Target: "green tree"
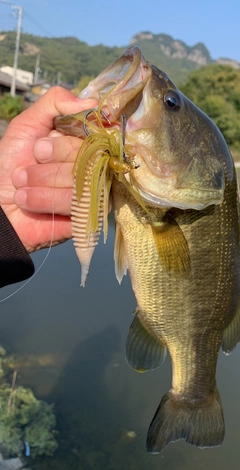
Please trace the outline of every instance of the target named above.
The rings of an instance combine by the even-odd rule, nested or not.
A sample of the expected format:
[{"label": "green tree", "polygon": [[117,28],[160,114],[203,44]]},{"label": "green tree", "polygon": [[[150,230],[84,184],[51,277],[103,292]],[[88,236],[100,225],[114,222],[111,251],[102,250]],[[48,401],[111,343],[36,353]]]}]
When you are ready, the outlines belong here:
[{"label": "green tree", "polygon": [[84,75],[80,80],[77,85],[76,88],[73,89],[72,92],[77,95],[87,86],[89,82],[95,78],[93,75],[89,76],[90,75]]},{"label": "green tree", "polygon": [[4,96],[0,98],[0,119],[12,120],[10,119],[12,119],[24,110],[23,100],[21,96],[12,97],[11,95],[7,93]]},{"label": "green tree", "polygon": [[217,125],[225,137],[227,144],[233,148],[240,149],[240,70],[229,66],[217,64],[211,64],[197,71],[192,72],[186,82],[180,86],[181,91],[209,116]]}]

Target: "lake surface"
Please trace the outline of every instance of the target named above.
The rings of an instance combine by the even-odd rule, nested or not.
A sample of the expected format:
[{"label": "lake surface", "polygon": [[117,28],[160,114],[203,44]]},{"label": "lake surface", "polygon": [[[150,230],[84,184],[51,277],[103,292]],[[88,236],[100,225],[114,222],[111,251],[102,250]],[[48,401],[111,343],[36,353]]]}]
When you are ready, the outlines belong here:
[{"label": "lake surface", "polygon": [[[160,369],[144,374],[138,374],[127,365],[124,354],[124,344],[136,305],[129,278],[125,277],[120,287],[116,281],[114,272],[113,255],[114,230],[111,226],[106,246],[100,243],[95,252],[86,288],[80,288],[80,267],[71,241],[51,250],[50,254],[40,272],[18,293],[1,304],[0,327],[0,343],[11,353],[49,358],[48,365],[21,367],[16,382],[32,389],[38,398],[55,404],[59,447],[54,456],[28,461],[32,470],[176,470],[239,470],[240,460],[240,349],[239,345],[228,358],[220,352],[217,374],[217,380],[225,416],[226,434],[223,445],[219,448],[201,450],[181,441],[170,445],[159,455],[149,455],[144,448],[148,427],[163,395],[168,391],[171,385],[171,367],[169,357]],[[36,267],[40,265],[46,254],[45,250],[33,255]],[[13,291],[18,285],[1,289],[1,299]]]}]

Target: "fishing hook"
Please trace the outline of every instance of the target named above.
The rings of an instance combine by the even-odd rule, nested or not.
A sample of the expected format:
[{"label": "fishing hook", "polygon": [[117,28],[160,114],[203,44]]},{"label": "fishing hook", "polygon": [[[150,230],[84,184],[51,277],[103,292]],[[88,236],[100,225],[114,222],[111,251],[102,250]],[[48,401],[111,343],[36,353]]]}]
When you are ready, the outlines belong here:
[{"label": "fishing hook", "polygon": [[[130,163],[129,158],[125,153],[125,144],[126,128],[126,124],[127,120],[126,115],[122,114],[121,116],[120,114],[120,124],[122,139],[123,156],[123,160],[129,165]],[[88,117],[91,113],[96,111],[96,109],[90,109],[85,113],[84,118],[83,125],[83,129],[87,137],[88,136],[90,135],[89,131],[88,131],[86,122]],[[107,122],[108,124],[112,124],[111,123],[106,114],[101,110],[100,113]],[[131,163],[134,164],[134,169],[136,169],[140,166],[133,161],[132,159]]]},{"label": "fishing hook", "polygon": [[[87,126],[85,121],[86,121],[88,116],[93,112],[97,110],[94,109],[89,109],[91,110],[88,110],[84,116],[83,127],[83,129],[86,135],[89,136],[90,134],[87,129]],[[105,113],[101,110],[100,113],[108,123],[108,124],[112,124],[111,123]]]},{"label": "fishing hook", "polygon": [[128,158],[125,153],[125,144],[126,126],[126,121],[127,123],[126,115],[123,114],[121,115],[120,116],[121,129],[122,141],[123,155],[123,159],[124,159],[127,164],[128,162]]},{"label": "fishing hook", "polygon": [[[125,150],[125,142],[126,130],[126,126],[127,120],[126,115],[122,114],[120,117],[121,127],[122,142],[123,150],[123,158],[128,165],[129,163],[129,157],[126,155]],[[140,168],[139,167],[140,165],[135,163],[133,159],[132,162],[134,165],[134,169]]]}]

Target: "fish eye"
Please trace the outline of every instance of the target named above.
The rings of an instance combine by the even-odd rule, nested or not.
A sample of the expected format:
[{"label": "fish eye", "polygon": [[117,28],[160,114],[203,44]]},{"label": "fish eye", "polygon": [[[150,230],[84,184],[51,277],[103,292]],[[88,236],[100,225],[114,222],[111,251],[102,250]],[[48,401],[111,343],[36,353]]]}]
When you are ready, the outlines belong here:
[{"label": "fish eye", "polygon": [[173,91],[168,91],[164,96],[164,102],[168,108],[169,109],[173,111],[178,111],[181,107],[181,101],[180,97],[177,93]]}]

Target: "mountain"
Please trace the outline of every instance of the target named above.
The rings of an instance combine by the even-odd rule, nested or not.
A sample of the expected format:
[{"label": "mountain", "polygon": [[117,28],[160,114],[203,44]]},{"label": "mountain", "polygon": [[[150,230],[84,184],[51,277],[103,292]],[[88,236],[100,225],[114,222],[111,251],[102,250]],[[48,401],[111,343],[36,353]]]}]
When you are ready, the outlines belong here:
[{"label": "mountain", "polygon": [[146,31],[136,34],[131,40],[131,44],[139,46],[142,50],[147,60],[166,72],[176,83],[184,81],[188,77],[189,72],[212,62],[211,56],[204,44],[199,43],[192,47],[188,46],[182,41],[173,39],[171,36],[164,34],[160,34],[156,35]]},{"label": "mountain", "polygon": [[159,56],[163,55],[170,58],[175,59],[183,59],[195,63],[199,66],[203,66],[208,64],[212,62],[209,52],[203,43],[199,43],[192,47],[186,45],[183,41],[174,39],[170,36],[165,34],[160,34],[156,35],[149,32],[142,32],[135,35],[131,40],[131,44],[147,49],[147,46],[150,50],[151,54],[156,54],[156,60],[159,60]]},{"label": "mountain", "polygon": [[[30,71],[34,73],[36,64],[37,55],[40,54],[40,61],[41,77],[53,82],[57,82],[57,76],[63,82],[74,84],[78,82],[83,76],[96,76],[116,58],[117,58],[128,45],[121,47],[108,47],[101,44],[94,46],[89,46],[88,44],[73,37],[52,38],[40,37],[24,33],[21,36],[18,63],[19,68]],[[139,46],[142,50],[147,60],[166,72],[177,85],[186,80],[190,71],[195,70],[203,66],[213,62],[207,49],[204,44],[199,43],[192,47],[186,45],[183,41],[174,39],[170,36],[165,34],[159,34],[155,35],[150,32],[141,32],[132,37],[130,44]],[[16,33],[11,31],[7,32],[2,31],[0,34],[0,66],[7,65],[12,66],[14,54],[16,37]],[[221,59],[226,61],[230,59]]]},{"label": "mountain", "polygon": [[[172,62],[173,66],[173,71],[177,63],[175,59],[179,59],[183,62],[178,62],[178,64],[188,71],[194,67],[195,69],[209,64],[214,62],[225,65],[229,65],[234,68],[240,68],[240,63],[233,59],[219,57],[215,62],[211,57],[209,51],[203,43],[198,43],[192,47],[186,45],[183,41],[174,39],[170,36],[165,34],[160,34],[156,35],[149,32],[142,32],[135,35],[131,40],[131,44],[139,46],[150,62],[159,67],[164,69],[163,64],[164,60],[163,56],[167,57],[166,66],[168,68]],[[173,61],[169,60],[173,59]]]}]

